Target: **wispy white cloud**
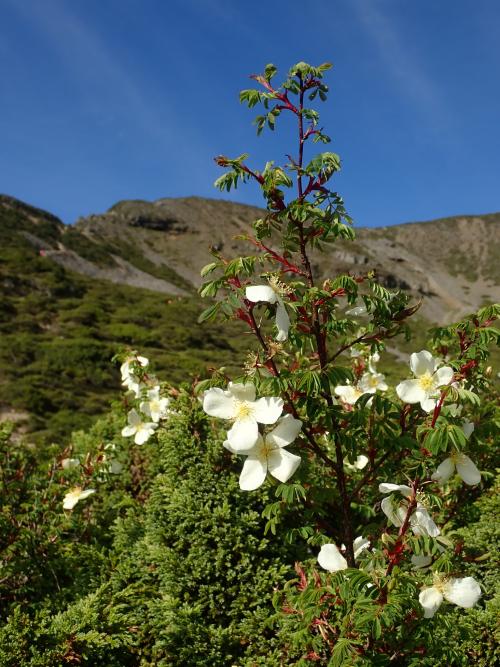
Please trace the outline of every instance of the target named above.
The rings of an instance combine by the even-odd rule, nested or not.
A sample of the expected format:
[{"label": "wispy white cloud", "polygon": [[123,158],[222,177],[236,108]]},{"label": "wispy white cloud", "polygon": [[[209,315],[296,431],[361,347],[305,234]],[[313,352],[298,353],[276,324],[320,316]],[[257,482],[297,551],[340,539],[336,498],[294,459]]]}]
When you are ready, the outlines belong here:
[{"label": "wispy white cloud", "polygon": [[439,87],[433,79],[426,71],[414,48],[403,36],[396,20],[383,11],[381,0],[352,0],[352,6],[360,23],[376,47],[379,55],[388,73],[397,85],[400,94],[407,98],[426,118],[430,127],[435,130],[441,130],[448,125],[452,116],[451,111],[447,106],[443,95]]},{"label": "wispy white cloud", "polygon": [[72,9],[70,3],[58,0],[28,1],[20,3],[15,0],[7,0],[26,22],[30,22],[46,41],[48,50],[57,53],[61,65],[69,74],[85,109],[94,115],[98,121],[105,122],[121,117],[131,120],[149,137],[160,144],[163,149],[172,148],[179,138],[167,128],[175,126],[175,112],[164,105],[158,110],[159,96],[154,98],[148,90],[120,61],[119,57],[93,27]]}]

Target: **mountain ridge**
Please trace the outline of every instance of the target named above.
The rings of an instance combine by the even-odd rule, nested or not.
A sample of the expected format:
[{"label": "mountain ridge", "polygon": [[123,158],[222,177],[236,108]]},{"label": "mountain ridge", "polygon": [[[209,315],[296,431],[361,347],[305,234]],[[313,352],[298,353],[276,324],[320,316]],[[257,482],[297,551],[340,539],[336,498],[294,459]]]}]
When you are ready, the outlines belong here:
[{"label": "mountain ridge", "polygon": [[[121,200],[103,213],[82,217],[73,225],[65,225],[57,217],[10,197],[1,195],[0,206],[24,210],[34,229],[23,229],[25,236],[51,259],[68,269],[90,277],[173,295],[188,296],[200,285],[199,269],[211,259],[210,245],[230,257],[249,252],[249,244],[233,237],[247,233],[252,222],[267,212],[249,205],[199,197],[163,198],[151,202],[143,200]],[[373,269],[386,287],[407,290],[417,299],[423,298],[422,313],[429,320],[440,324],[455,320],[489,302],[500,299],[500,212],[482,215],[452,216],[424,222],[411,222],[376,228],[357,228],[355,242],[342,241],[311,258],[319,281],[340,273],[363,273]],[[50,225],[49,234],[39,236],[33,232],[40,218]]]},{"label": "mountain ridge", "polygon": [[[76,226],[64,225],[56,216],[3,194],[0,198],[0,420],[14,420],[19,428],[44,439],[67,439],[75,429],[87,427],[119,393],[119,375],[110,360],[123,346],[138,349],[152,360],[160,377],[177,385],[199,375],[204,378],[212,367],[237,368],[250,343],[239,322],[197,324],[198,316],[205,306],[196,294],[201,266],[210,260],[209,245],[230,256],[248,253],[248,245],[232,236],[246,232],[253,221],[266,212],[254,207],[201,198],[163,199],[156,202],[119,202],[106,213],[81,219]],[[359,229],[354,243],[340,243],[311,259],[319,279],[343,272],[361,274],[375,269],[384,284],[408,290],[416,300],[423,296],[424,304],[412,325],[416,338],[409,343],[392,341],[384,356],[384,372],[395,381],[400,377],[410,352],[425,346],[425,331],[430,323],[441,324],[460,313],[475,311],[480,305],[500,299],[497,274],[500,214],[472,217],[376,229]]]}]

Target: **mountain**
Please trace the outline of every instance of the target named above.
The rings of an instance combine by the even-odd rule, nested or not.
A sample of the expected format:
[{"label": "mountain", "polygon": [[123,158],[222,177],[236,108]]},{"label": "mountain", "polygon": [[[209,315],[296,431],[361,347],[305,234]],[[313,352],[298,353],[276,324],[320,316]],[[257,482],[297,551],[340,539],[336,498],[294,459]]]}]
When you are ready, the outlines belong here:
[{"label": "mountain", "polygon": [[[117,396],[118,376],[109,361],[120,346],[134,346],[153,358],[162,377],[173,382],[187,380],[195,373],[205,374],[208,366],[230,365],[248,341],[237,334],[238,324],[229,330],[216,325],[200,327],[195,321],[203,306],[196,294],[200,268],[210,260],[209,247],[214,246],[226,257],[253,252],[246,242],[233,238],[248,231],[250,223],[266,214],[259,208],[224,201],[190,198],[118,202],[106,212],[80,219],[69,227],[53,215],[5,195],[0,195],[0,417],[26,420],[26,428],[47,437],[65,437],[73,427],[85,426],[92,416],[106,409],[108,400]],[[409,291],[415,299],[424,299],[419,317],[422,324],[451,322],[487,303],[500,300],[500,213],[476,216],[465,216],[372,229],[358,229],[354,243],[341,242],[312,257],[314,269],[320,279],[343,273],[362,274],[374,269],[384,285]],[[402,343],[394,353],[407,350]]]},{"label": "mountain", "polygon": [[[233,239],[249,230],[250,223],[266,214],[262,209],[224,201],[191,197],[176,199],[160,199],[154,202],[121,201],[104,213],[79,219],[74,226],[66,227],[49,216],[58,231],[57,238],[27,230],[24,235],[40,248],[44,248],[47,256],[68,269],[89,276],[169,294],[186,295],[200,284],[199,269],[210,260],[209,248],[213,245],[228,257],[251,252],[247,243]],[[361,273],[374,269],[385,286],[403,288],[418,298],[423,297],[422,315],[431,321],[441,323],[452,321],[488,302],[500,299],[500,213],[479,216],[459,216],[426,222],[418,222],[374,229],[358,228],[355,243],[342,242],[313,258],[318,277],[325,278],[342,272]],[[0,201],[3,206],[23,206],[19,203],[4,197]]]}]

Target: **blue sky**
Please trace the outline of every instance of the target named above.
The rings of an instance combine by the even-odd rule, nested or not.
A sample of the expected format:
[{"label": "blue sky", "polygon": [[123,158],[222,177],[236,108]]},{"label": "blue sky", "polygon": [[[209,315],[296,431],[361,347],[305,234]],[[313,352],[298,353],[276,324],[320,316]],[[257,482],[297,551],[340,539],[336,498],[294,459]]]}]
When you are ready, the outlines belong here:
[{"label": "blue sky", "polygon": [[[251,86],[247,76],[272,61],[283,71],[296,61],[335,63],[327,78],[331,96],[320,108],[322,125],[333,140],[328,149],[340,153],[344,168],[335,182],[358,226],[377,226],[464,213],[500,211],[500,2],[494,0],[317,0],[307,3],[290,0],[282,3],[217,0],[0,0],[0,78],[2,85],[0,112],[0,190],[58,214],[65,222],[106,209],[120,199],[189,196],[221,197],[212,185],[220,172],[211,159],[217,154],[236,155],[248,151],[253,167],[262,168],[266,160],[286,161],[285,154],[295,150],[293,125],[283,121],[283,132],[257,137],[251,123],[254,113],[239,105],[238,90]],[[261,205],[261,195],[254,186],[245,186],[229,196],[236,201]]]}]

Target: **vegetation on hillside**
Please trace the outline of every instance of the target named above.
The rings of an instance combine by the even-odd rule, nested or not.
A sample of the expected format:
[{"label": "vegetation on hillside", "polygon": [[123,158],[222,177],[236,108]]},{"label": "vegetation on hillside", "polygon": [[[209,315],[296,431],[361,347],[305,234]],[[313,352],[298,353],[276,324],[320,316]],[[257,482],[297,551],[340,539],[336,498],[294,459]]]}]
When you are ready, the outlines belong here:
[{"label": "vegetation on hillside", "polygon": [[[21,232],[35,227],[27,218],[26,209],[8,211],[0,207],[0,405],[28,414],[26,426],[30,432],[49,441],[65,442],[73,431],[89,426],[94,418],[106,411],[119,386],[119,375],[110,360],[122,347],[139,347],[154,359],[154,363],[165,379],[176,383],[206,372],[207,366],[231,366],[242,337],[223,334],[220,326],[202,327],[196,323],[202,305],[196,297],[167,297],[150,291],[88,278],[67,270],[42,254]],[[56,243],[59,232],[58,223],[42,214],[36,228],[37,234]]]}]

